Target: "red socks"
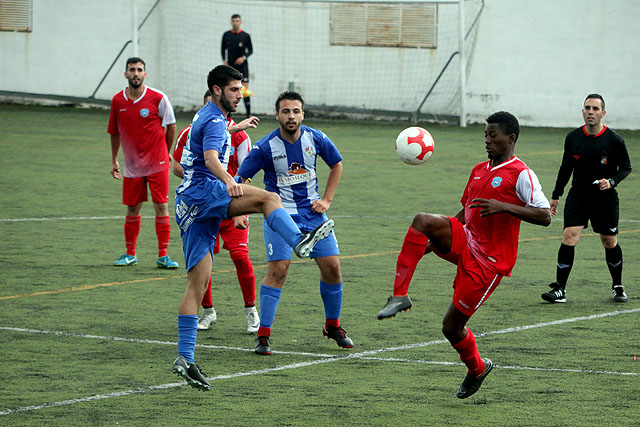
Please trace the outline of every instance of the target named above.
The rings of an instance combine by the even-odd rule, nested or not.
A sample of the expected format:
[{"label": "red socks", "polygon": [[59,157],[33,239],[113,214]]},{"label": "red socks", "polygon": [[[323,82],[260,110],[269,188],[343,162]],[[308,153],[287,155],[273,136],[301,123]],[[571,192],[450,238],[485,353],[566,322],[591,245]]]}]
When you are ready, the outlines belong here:
[{"label": "red socks", "polygon": [[475,337],[469,328],[466,328],[467,334],[463,340],[452,346],[460,355],[460,359],[467,367],[470,375],[477,376],[481,375],[484,371],[485,367],[484,362],[480,356],[477,347]]},{"label": "red socks", "polygon": [[213,307],[212,294],[212,279],[210,278],[208,283],[208,287],[206,292],[204,296],[203,297],[201,304],[203,308],[209,308]]},{"label": "red socks", "polygon": [[243,296],[245,307],[249,307],[254,306],[256,297],[255,292],[255,276],[253,267],[247,252],[232,252],[230,255],[235,266],[238,280]]},{"label": "red socks", "polygon": [[136,251],[137,241],[140,229],[141,221],[141,216],[126,216],[125,220],[124,229],[125,240],[126,250],[127,255],[136,256]]},{"label": "red socks", "polygon": [[156,216],[155,220],[155,224],[156,232],[158,243],[158,256],[161,257],[167,255],[167,249],[169,244],[170,234],[170,216],[160,217]]},{"label": "red socks", "polygon": [[394,297],[407,295],[410,282],[412,278],[418,263],[424,255],[427,245],[429,241],[426,235],[411,226],[410,227],[404,239],[400,254],[398,255],[394,285],[393,295]]}]

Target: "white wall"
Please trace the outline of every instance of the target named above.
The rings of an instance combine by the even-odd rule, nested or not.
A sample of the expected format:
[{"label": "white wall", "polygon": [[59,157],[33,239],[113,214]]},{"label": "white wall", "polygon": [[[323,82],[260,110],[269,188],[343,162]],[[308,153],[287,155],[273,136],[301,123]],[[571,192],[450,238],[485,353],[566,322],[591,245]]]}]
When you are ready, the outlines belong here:
[{"label": "white wall", "polygon": [[613,128],[640,129],[640,89],[638,71],[640,64],[640,38],[637,33],[640,16],[640,2],[633,0],[577,0],[538,0],[534,2],[503,0],[486,0],[467,88],[468,92],[470,119],[481,123],[487,113],[500,109],[514,113],[523,124],[554,127],[577,126],[582,123],[581,106],[586,95],[593,92],[600,93],[605,98],[607,113],[606,122]]},{"label": "white wall", "polygon": [[[640,39],[633,25],[640,15],[640,2],[632,0],[540,0],[533,2],[506,0],[485,0],[467,82],[468,114],[471,122],[482,122],[492,111],[507,110],[517,115],[523,124],[537,126],[578,126],[581,122],[580,107],[587,93],[600,92],[607,102],[607,124],[616,129],[640,129],[640,88],[636,77],[640,62]],[[241,0],[230,2],[195,1],[211,12],[199,17],[197,24],[178,16],[175,0],[163,0],[141,34],[142,55],[148,64],[147,84],[165,91],[191,74],[199,83],[170,95],[171,100],[187,96],[196,106],[203,90],[207,70],[219,61],[219,37],[229,26],[229,15],[237,11],[243,15],[246,29],[254,39],[257,54],[249,61],[255,78],[251,87],[258,93],[252,105],[257,113],[271,113],[273,98],[292,77],[303,80],[305,65],[294,71],[280,62],[266,62],[270,54],[267,40],[286,47],[302,63],[323,63],[317,59],[325,53],[296,44],[298,27],[312,28],[326,37],[326,24],[317,27],[321,17],[326,20],[326,6],[311,4],[293,7],[288,11],[290,26],[273,24],[275,18],[255,5],[266,3]],[[0,32],[0,90],[85,97],[91,95],[116,54],[132,34],[132,0],[113,0],[106,2],[75,0],[33,0],[33,33]],[[381,98],[381,90],[393,89],[396,80],[408,80],[409,90],[402,86],[395,90],[411,99],[422,97],[430,83],[405,78],[403,73],[415,66],[400,66],[397,59],[404,55],[421,56],[426,52],[406,50],[397,55],[385,49],[375,56],[372,66],[388,71],[388,80],[358,79],[347,86],[356,93]],[[125,58],[133,54],[131,45],[123,54],[96,95],[100,99],[108,99],[126,85],[123,76]],[[202,40],[202,34],[207,34],[201,65],[178,55],[180,47]],[[165,30],[170,25],[185,25],[194,35],[178,41]],[[137,0],[139,22],[155,0]],[[323,79],[332,79],[331,69],[341,64],[330,64]],[[287,75],[274,76],[276,70],[285,70]],[[380,63],[392,57],[392,65]],[[338,95],[345,97],[341,87]]]}]

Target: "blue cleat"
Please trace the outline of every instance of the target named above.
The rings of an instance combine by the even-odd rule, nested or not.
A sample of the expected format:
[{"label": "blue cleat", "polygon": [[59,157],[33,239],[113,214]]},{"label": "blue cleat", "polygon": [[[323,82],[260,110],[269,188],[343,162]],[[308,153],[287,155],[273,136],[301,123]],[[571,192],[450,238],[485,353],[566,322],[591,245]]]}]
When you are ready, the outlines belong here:
[{"label": "blue cleat", "polygon": [[114,262],[114,266],[126,266],[137,265],[138,261],[137,257],[135,256],[130,255],[126,254],[122,254],[118,260]]},{"label": "blue cleat", "polygon": [[160,268],[171,269],[175,269],[179,267],[179,264],[171,259],[168,255],[159,258],[156,263],[159,269]]}]

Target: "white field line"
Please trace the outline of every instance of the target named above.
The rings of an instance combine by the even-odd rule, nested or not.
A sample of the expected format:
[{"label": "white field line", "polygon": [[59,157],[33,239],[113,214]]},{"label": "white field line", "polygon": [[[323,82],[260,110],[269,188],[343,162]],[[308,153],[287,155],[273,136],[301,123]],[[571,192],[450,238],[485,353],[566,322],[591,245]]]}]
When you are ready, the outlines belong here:
[{"label": "white field line", "polygon": [[[323,358],[310,361],[297,363],[270,368],[217,376],[207,378],[208,381],[213,382],[220,380],[249,376],[346,360],[357,359],[412,363],[419,363],[437,365],[462,365],[462,363],[444,362],[403,359],[373,357],[373,355],[386,352],[411,349],[447,343],[447,340],[433,340],[428,342],[418,343],[367,351],[340,356],[335,356],[320,354],[281,352],[283,354],[296,354],[307,355]],[[173,388],[186,385],[186,382],[181,382],[158,385],[87,397],[23,407],[7,409],[0,411],[0,416],[5,415],[54,407],[144,393],[152,391]],[[631,309],[558,320],[527,325],[480,333],[475,336],[479,337],[516,332],[537,328],[590,320],[640,312],[640,308]],[[171,342],[92,335],[75,334],[64,332],[46,331],[31,329],[0,327],[0,330],[56,335],[83,338],[167,345],[177,345]],[[591,374],[601,374],[625,376],[640,376],[640,373],[549,368],[495,365],[503,369]],[[228,349],[232,350],[253,351],[249,349],[233,347],[197,345],[203,348]]]},{"label": "white field line", "polygon": [[[126,216],[88,216],[86,217],[49,217],[17,218],[0,218],[0,222],[29,222],[52,221],[81,221],[104,220],[124,220]],[[395,216],[349,215],[332,215],[331,218],[338,219],[398,219],[399,217]],[[619,222],[624,223],[640,223],[640,220],[632,219],[620,219]],[[147,219],[155,218],[155,216],[148,216],[141,216],[142,218]],[[563,221],[563,218],[553,218],[552,221]],[[255,214],[250,215],[250,217],[259,217],[262,215]],[[410,219],[414,216],[407,216],[402,218]]]}]

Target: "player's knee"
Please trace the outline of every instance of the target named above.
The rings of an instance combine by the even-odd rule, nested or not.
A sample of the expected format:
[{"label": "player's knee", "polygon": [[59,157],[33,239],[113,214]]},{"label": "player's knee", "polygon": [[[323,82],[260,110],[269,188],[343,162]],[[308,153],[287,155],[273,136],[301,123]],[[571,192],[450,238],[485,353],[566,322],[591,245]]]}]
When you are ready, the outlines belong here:
[{"label": "player's knee", "polygon": [[230,258],[234,261],[240,260],[246,258],[248,258],[248,250],[247,246],[242,248],[234,249],[230,251]]},{"label": "player's knee", "polygon": [[426,234],[430,232],[437,223],[439,216],[431,214],[423,213],[418,213],[414,218],[412,222],[412,227]]},{"label": "player's knee", "polygon": [[266,204],[280,204],[281,206],[281,199],[279,195],[277,193],[269,191],[265,191],[263,197],[263,202]]},{"label": "player's knee", "polygon": [[338,284],[342,282],[341,273],[339,266],[337,267],[328,268],[321,272],[321,281],[332,284]]},{"label": "player's knee", "polygon": [[268,275],[271,280],[272,281],[279,284],[283,284],[285,281],[288,274],[288,266],[281,265],[277,265],[269,268]]}]

